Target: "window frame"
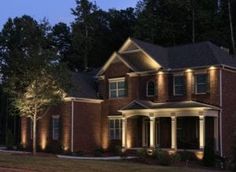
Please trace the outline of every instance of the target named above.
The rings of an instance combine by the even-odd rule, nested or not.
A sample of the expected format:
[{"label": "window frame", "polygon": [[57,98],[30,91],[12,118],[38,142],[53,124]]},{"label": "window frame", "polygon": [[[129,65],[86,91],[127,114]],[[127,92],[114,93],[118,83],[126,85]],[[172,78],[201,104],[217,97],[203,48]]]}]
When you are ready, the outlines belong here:
[{"label": "window frame", "polygon": [[[154,81],[155,80],[149,80],[146,85],[146,97],[152,97],[156,96],[156,85]],[[154,89],[153,92],[154,90],[153,94],[149,94],[149,84],[152,83],[154,84]]]},{"label": "window frame", "polygon": [[[110,118],[109,121],[109,140],[121,140],[122,138],[122,119],[120,118]],[[118,121],[118,128],[116,125],[116,121]],[[111,136],[111,131],[113,131],[113,133]],[[118,134],[117,132],[118,129]],[[112,127],[111,125],[112,123]]]},{"label": "window frame", "polygon": [[[123,98],[127,96],[127,92],[125,91],[127,91],[125,78],[123,77],[121,78],[115,78],[107,80],[109,81],[108,85],[109,83],[109,97],[110,99],[114,99]],[[111,89],[111,83],[115,83],[116,87],[115,89]],[[124,88],[119,88],[119,83],[123,83],[122,82],[124,83]],[[124,96],[120,96],[119,91],[124,91]],[[114,98],[111,93],[113,90],[116,94],[116,95]]]},{"label": "window frame", "polygon": [[[196,95],[207,94],[208,93],[209,79],[209,74],[205,72],[201,73],[198,73],[194,74],[194,92]],[[206,77],[206,83],[200,83],[201,84],[203,85],[204,84],[206,85],[206,91],[204,92],[198,92],[198,87],[199,83],[197,82],[197,76],[199,76],[200,75],[205,75]]]},{"label": "window frame", "polygon": [[[173,95],[176,96],[185,96],[186,92],[186,84],[185,80],[186,82],[185,75],[183,74],[176,74],[174,75],[173,76]],[[177,85],[178,86],[183,86],[184,88],[184,93],[182,94],[177,94],[176,92],[176,82],[175,84],[176,77],[183,77],[184,81],[183,85]]]},{"label": "window frame", "polygon": [[[60,116],[59,115],[56,115],[52,116],[52,140],[57,141],[59,140],[60,136]],[[58,120],[58,128],[55,128],[55,125],[54,120]],[[57,136],[55,132],[56,132],[55,130],[57,130],[58,133],[57,134]]]}]

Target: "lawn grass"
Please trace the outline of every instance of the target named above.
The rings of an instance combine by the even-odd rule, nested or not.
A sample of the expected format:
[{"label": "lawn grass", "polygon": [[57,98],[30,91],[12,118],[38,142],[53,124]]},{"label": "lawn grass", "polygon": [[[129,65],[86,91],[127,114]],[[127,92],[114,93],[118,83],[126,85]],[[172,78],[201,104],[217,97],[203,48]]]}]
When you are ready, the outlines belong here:
[{"label": "lawn grass", "polygon": [[25,155],[20,155],[5,153],[0,153],[0,167],[15,169],[21,169],[26,172],[28,171],[51,172],[76,172],[74,171],[83,172],[139,172],[174,172],[178,171],[185,172],[206,172],[206,170],[195,169],[175,167],[164,167],[160,166],[148,165],[141,164],[129,162],[125,162],[117,161],[119,162],[102,161],[80,160],[61,159],[53,156],[48,157]]}]

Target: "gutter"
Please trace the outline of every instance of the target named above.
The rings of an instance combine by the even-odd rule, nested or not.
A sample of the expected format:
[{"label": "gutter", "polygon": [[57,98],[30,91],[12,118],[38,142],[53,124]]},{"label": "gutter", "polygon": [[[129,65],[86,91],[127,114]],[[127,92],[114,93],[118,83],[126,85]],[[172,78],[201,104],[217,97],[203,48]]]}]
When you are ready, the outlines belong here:
[{"label": "gutter", "polygon": [[74,102],[72,99],[71,104],[71,152],[74,152]]}]

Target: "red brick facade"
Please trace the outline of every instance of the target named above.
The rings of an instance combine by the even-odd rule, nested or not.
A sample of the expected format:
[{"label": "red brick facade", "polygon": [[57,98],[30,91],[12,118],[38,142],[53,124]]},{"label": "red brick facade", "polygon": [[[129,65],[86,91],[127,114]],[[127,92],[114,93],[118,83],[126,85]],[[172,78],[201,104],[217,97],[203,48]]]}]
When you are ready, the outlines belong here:
[{"label": "red brick facade", "polygon": [[[161,103],[181,101],[194,101],[204,103],[215,107],[222,108],[222,114],[217,113],[219,120],[218,126],[219,150],[222,146],[222,151],[225,155],[229,154],[232,143],[232,136],[235,131],[236,108],[235,104],[236,100],[236,95],[233,91],[236,81],[236,72],[232,70],[227,70],[219,66],[213,68],[208,66],[201,68],[174,70],[165,70],[148,73],[136,73],[129,68],[126,64],[120,61],[116,61],[115,63],[111,63],[101,76],[97,81],[98,87],[98,94],[99,100],[93,99],[77,99],[68,101],[61,104],[56,107],[51,108],[47,115],[38,122],[37,132],[38,138],[38,145],[43,149],[52,144],[59,143],[65,151],[80,152],[78,151],[90,152],[100,147],[107,149],[110,143],[109,136],[109,117],[117,116],[122,117],[120,110],[134,100],[149,100],[156,103]],[[127,120],[127,140],[128,147],[142,147],[142,118],[138,116]],[[109,98],[109,79],[120,78],[124,78],[127,86],[127,96],[120,98]],[[161,140],[155,139],[162,147],[169,148],[171,145],[171,115],[167,118],[159,118],[160,128],[163,132],[160,134]],[[204,94],[195,94],[194,76],[199,73],[206,73],[209,79],[209,90]],[[182,96],[175,96],[173,93],[173,77],[176,75],[183,75],[185,79],[186,93]],[[31,144],[30,133],[30,125],[29,120],[22,118],[21,124],[22,142],[26,146]],[[58,141],[52,141],[52,117],[57,114],[60,118],[60,135]],[[152,80],[155,83],[156,95],[152,97],[146,96],[147,83]],[[212,120],[207,119],[206,122],[210,127],[206,129],[207,137],[214,134]],[[198,116],[194,116],[198,121]],[[199,128],[199,124],[195,125]],[[222,132],[221,129],[221,122],[222,124]]]}]

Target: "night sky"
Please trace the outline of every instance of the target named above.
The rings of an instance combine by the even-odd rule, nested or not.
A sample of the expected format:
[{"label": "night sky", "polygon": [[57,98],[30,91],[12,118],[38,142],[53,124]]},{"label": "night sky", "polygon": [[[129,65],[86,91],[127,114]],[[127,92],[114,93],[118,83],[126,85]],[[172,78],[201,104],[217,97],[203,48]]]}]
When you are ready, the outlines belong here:
[{"label": "night sky", "polygon": [[[75,0],[1,0],[0,9],[0,28],[1,30],[3,24],[6,22],[9,17],[13,18],[17,16],[21,16],[25,14],[32,16],[34,18],[39,21],[46,17],[52,25],[59,22],[64,22],[69,24],[73,20],[73,16],[71,15],[71,11],[70,9],[75,7]],[[122,9],[128,7],[135,7],[136,4],[138,0],[96,0],[96,4],[101,8],[105,10],[109,9],[110,8]]]}]

